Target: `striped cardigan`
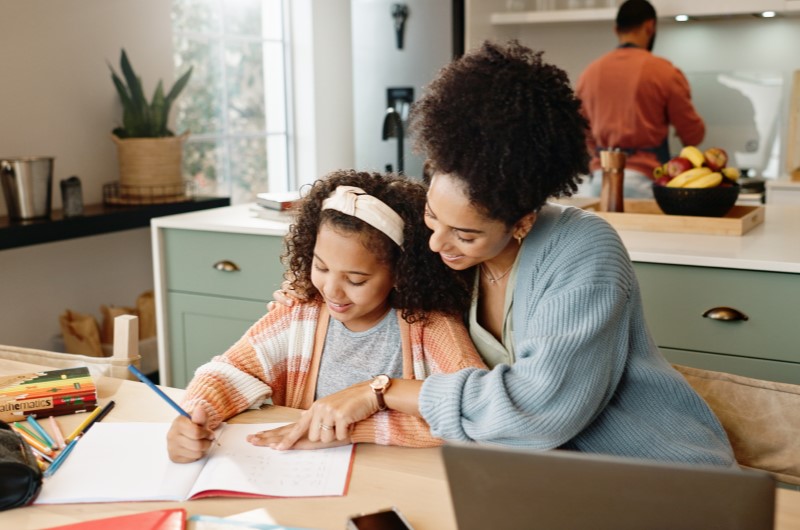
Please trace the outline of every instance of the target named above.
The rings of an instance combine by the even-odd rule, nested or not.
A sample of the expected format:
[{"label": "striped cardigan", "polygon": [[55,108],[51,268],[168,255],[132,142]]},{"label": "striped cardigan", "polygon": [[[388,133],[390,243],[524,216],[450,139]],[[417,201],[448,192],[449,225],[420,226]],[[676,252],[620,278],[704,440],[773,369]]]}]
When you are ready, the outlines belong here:
[{"label": "striped cardigan", "polygon": [[[249,408],[258,408],[270,397],[275,405],[306,409],[313,404],[320,361],[330,317],[325,305],[317,302],[296,303],[291,307],[279,306],[268,313],[252,326],[245,335],[224,353],[198,368],[185,393],[184,406],[189,411],[200,405],[207,410],[211,429],[219,423]],[[397,312],[402,340],[403,378],[421,380],[432,374],[453,372],[466,367],[486,368],[460,319],[437,313],[431,313],[426,321],[409,324]],[[391,410],[379,412],[355,425],[351,435],[351,441],[417,447],[441,445],[441,440],[432,436],[426,422],[422,419]]]}]

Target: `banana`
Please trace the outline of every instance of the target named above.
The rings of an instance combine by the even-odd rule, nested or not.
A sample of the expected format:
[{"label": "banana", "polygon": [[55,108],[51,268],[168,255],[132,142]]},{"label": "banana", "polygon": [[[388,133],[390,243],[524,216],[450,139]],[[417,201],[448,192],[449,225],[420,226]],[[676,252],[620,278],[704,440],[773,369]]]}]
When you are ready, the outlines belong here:
[{"label": "banana", "polygon": [[697,167],[681,173],[672,179],[667,183],[667,187],[677,187],[675,188],[685,187],[690,182],[695,179],[700,178],[713,172],[707,167]]},{"label": "banana", "polygon": [[723,178],[722,174],[718,172],[715,172],[693,179],[683,186],[685,188],[712,188],[718,186],[722,182]]},{"label": "banana", "polygon": [[735,182],[737,181],[741,175],[740,169],[733,167],[725,167],[721,169],[723,176]]},{"label": "banana", "polygon": [[701,151],[695,146],[685,146],[680,152],[679,156],[686,158],[691,161],[695,168],[701,167],[705,163],[705,158],[702,151]]}]

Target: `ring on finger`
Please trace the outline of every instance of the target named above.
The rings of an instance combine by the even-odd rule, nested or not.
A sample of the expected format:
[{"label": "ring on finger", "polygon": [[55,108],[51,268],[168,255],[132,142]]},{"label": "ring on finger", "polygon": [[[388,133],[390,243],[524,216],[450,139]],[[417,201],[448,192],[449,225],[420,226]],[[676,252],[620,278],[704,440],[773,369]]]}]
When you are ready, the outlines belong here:
[{"label": "ring on finger", "polygon": [[333,429],[333,427],[325,424],[324,423],[320,423],[319,426],[322,429],[327,431]]}]

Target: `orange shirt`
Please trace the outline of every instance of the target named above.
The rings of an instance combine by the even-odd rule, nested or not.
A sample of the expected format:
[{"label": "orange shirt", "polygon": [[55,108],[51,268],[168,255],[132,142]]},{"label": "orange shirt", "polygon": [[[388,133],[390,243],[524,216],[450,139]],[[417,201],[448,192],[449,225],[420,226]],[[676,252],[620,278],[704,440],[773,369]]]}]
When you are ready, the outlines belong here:
[{"label": "orange shirt", "polygon": [[666,139],[671,123],[683,145],[698,145],[705,135],[705,124],[693,106],[688,82],[682,72],[665,59],[656,56],[644,49],[635,47],[616,48],[590,64],[577,81],[576,92],[582,103],[584,112],[590,123],[589,147],[593,155],[591,166],[593,170],[600,168],[597,148],[616,148],[637,150],[627,157],[626,168],[638,171],[650,176],[659,163],[654,152],[642,150],[656,148]]}]

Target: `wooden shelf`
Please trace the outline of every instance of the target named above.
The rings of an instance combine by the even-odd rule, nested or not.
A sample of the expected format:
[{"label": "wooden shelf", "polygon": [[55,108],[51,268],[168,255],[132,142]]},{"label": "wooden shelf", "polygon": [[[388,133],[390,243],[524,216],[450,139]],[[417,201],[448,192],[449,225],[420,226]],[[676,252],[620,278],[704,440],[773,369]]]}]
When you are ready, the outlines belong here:
[{"label": "wooden shelf", "polygon": [[535,11],[506,12],[500,12],[491,14],[490,19],[491,24],[496,25],[534,24],[539,23],[570,22],[606,21],[614,20],[616,16],[617,8],[587,8],[583,9]]},{"label": "wooden shelf", "polygon": [[149,226],[152,218],[231,205],[229,197],[196,197],[191,200],[177,203],[130,206],[89,205],[84,207],[84,214],[78,217],[64,218],[61,210],[53,211],[50,219],[21,221],[10,221],[8,217],[0,217],[0,250],[15,248],[44,243],[60,241],[81,237],[103,234]]}]

